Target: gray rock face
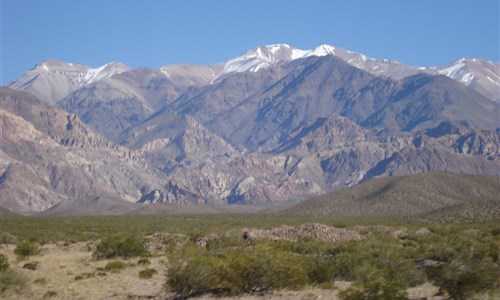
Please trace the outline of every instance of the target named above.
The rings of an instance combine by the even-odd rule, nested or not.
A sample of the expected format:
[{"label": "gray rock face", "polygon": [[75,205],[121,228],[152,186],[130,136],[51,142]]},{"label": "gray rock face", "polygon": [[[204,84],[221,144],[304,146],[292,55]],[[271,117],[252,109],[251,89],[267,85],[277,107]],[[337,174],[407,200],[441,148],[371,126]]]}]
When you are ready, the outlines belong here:
[{"label": "gray rock face", "polygon": [[95,194],[112,194],[119,198],[133,202],[140,198],[143,193],[155,188],[161,188],[163,182],[159,175],[147,170],[147,162],[126,148],[116,145],[95,133],[76,116],[67,112],[48,106],[29,94],[8,89],[1,88],[0,109],[1,134],[0,195],[3,207],[20,212],[33,212],[45,210],[62,201],[69,201]]}]

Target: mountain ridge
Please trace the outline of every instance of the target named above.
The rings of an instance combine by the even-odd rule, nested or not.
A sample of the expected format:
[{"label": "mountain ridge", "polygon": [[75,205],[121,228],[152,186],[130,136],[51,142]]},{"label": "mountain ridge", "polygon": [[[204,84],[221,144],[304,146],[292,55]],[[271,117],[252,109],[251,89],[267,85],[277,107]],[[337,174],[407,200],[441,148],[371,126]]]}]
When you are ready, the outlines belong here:
[{"label": "mountain ridge", "polygon": [[[51,97],[52,87],[63,86],[72,80],[52,70],[59,64],[73,72],[83,86],[76,87],[54,105],[28,93],[2,88],[0,114],[2,141],[0,167],[0,195],[9,201],[9,208],[25,212],[44,211],[61,203],[55,211],[74,210],[93,202],[104,210],[130,206],[129,202],[151,204],[156,208],[162,204],[241,205],[275,205],[303,200],[379,177],[415,174],[436,171],[450,171],[458,173],[500,175],[500,104],[472,89],[474,81],[468,74],[476,71],[491,79],[489,67],[472,70],[467,59],[430,72],[405,75],[415,71],[395,62],[372,59],[363,55],[326,45],[307,51],[279,44],[254,48],[224,64],[208,65],[173,65],[158,69],[139,68],[114,72],[121,67],[88,68],[48,60],[37,67],[39,74],[51,75],[37,79],[47,99]],[[94,82],[86,81],[86,74],[92,74]],[[23,177],[29,184],[20,184]]]},{"label": "mountain ridge", "polygon": [[[458,81],[465,85],[470,87],[492,100],[498,102],[500,98],[498,90],[500,86],[500,63],[485,60],[478,58],[461,58],[441,66],[425,66],[417,67],[406,65],[394,60],[372,58],[365,55],[326,44],[321,45],[309,50],[302,50],[287,44],[271,44],[250,49],[239,55],[220,63],[201,65],[180,64],[163,66],[158,69],[165,77],[178,82],[188,83],[195,86],[211,84],[230,74],[249,71],[254,72],[294,60],[312,56],[319,56],[334,55],[354,66],[377,76],[386,76],[399,79],[422,72],[436,75],[441,74]],[[131,69],[120,63],[111,62],[100,67],[94,68],[88,66],[61,62],[49,59],[38,64],[30,71],[7,85],[11,88],[30,91],[43,100],[53,104],[66,96],[77,88],[85,86],[99,79],[112,77],[113,75],[125,72]],[[57,70],[78,70],[78,76],[72,76],[69,81],[64,83],[65,89],[59,90],[51,87],[51,97],[46,97],[47,92],[42,90],[41,84],[36,84],[36,77],[42,76],[51,69],[46,65],[57,65]],[[62,85],[62,79],[58,78],[59,85]],[[48,80],[43,78],[42,82],[47,84]],[[481,71],[480,65],[485,71]]]}]

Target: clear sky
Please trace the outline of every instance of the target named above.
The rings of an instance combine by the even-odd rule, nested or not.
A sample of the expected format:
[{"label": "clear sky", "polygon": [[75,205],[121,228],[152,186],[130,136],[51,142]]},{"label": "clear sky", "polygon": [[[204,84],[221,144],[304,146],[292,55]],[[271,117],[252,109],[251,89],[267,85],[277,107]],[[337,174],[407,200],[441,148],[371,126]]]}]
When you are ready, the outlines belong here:
[{"label": "clear sky", "polygon": [[42,60],[50,58],[97,67],[111,61],[119,61],[131,67],[159,67],[166,64],[183,63],[209,64],[224,61],[260,44],[287,43],[302,49],[309,49],[324,43],[359,52],[372,57],[394,59],[409,65],[440,65],[462,57],[480,57],[499,62],[499,0],[301,0],[179,0],[175,1],[145,0],[87,0],[83,1],[57,0],[1,0],[1,81],[4,85],[19,76]]}]

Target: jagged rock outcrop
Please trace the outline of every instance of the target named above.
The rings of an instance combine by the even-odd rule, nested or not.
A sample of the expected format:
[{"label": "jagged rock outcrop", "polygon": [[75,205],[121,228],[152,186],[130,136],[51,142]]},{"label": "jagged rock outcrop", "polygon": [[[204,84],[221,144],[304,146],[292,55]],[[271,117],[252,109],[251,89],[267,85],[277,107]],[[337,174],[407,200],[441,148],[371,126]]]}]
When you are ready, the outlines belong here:
[{"label": "jagged rock outcrop", "polygon": [[134,154],[128,149],[117,145],[96,134],[75,116],[67,112],[45,105],[29,94],[8,89],[2,87],[1,92],[0,120],[1,128],[0,195],[3,207],[20,212],[33,212],[45,210],[62,201],[85,197],[90,194],[112,194],[119,198],[134,202],[154,187],[161,188],[163,181],[153,172],[146,168],[147,162]]}]

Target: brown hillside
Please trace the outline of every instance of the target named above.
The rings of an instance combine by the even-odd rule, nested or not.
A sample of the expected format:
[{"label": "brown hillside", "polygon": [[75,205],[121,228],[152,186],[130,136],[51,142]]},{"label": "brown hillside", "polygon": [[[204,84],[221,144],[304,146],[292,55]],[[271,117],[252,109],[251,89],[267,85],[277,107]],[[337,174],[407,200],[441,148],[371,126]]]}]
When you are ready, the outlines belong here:
[{"label": "brown hillside", "polygon": [[283,213],[293,215],[330,216],[392,216],[417,218],[423,220],[432,220],[449,221],[495,219],[500,218],[500,177],[494,176],[467,175],[442,172],[406,176],[374,179],[349,188],[326,194],[306,201],[283,211]]}]

